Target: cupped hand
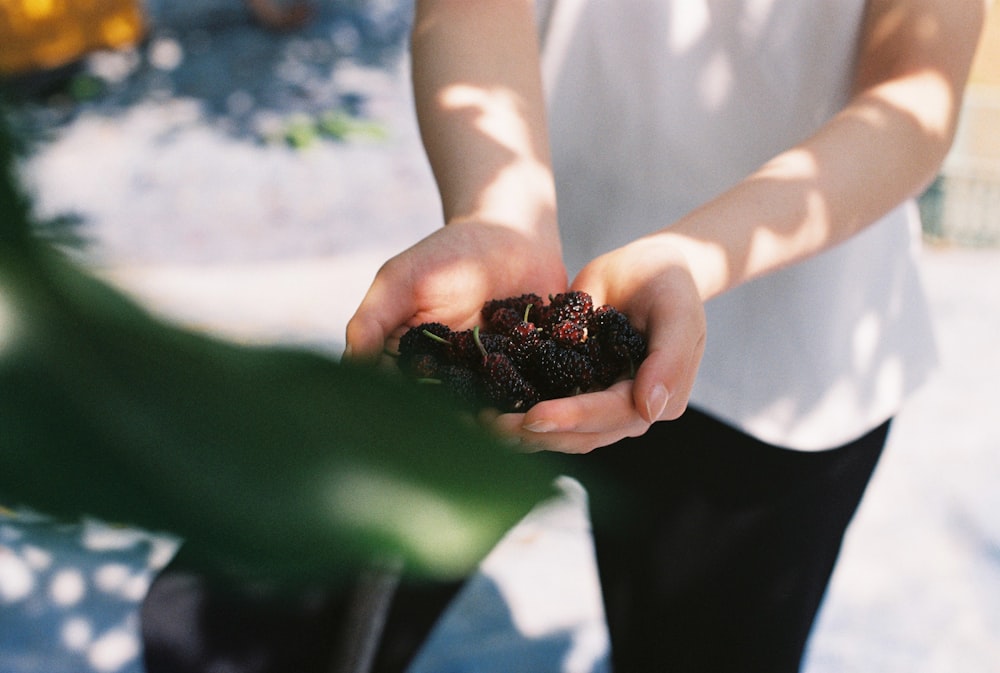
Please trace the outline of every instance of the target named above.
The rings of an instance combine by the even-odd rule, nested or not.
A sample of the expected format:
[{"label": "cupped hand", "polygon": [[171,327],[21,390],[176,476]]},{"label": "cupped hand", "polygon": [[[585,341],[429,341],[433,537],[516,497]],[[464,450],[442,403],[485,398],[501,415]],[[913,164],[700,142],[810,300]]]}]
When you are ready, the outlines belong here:
[{"label": "cupped hand", "polygon": [[367,293],[346,328],[349,357],[371,358],[394,346],[394,342],[406,327],[426,322],[441,322],[454,329],[465,329],[477,324],[483,304],[489,300],[533,292],[543,296],[566,290],[567,278],[557,237],[532,234],[501,225],[476,221],[466,221],[445,226],[389,260],[381,267]]},{"label": "cupped hand", "polygon": [[705,345],[706,327],[703,304],[687,260],[669,244],[651,238],[639,240],[595,259],[583,269],[574,281],[572,287],[590,293],[596,305],[609,304],[625,312],[633,324],[645,334],[648,344],[647,356],[632,380],[620,381],[605,390],[541,402],[524,414],[503,414],[489,420],[502,433],[516,436],[525,446],[569,453],[584,453],[624,438],[642,435],[654,421],[677,419],[686,408]]}]

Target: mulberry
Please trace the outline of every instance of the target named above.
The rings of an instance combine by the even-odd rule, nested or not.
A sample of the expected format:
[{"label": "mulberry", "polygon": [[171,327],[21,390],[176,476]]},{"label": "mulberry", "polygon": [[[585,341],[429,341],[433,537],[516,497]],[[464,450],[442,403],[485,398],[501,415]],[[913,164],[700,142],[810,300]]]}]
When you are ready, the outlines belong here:
[{"label": "mulberry", "polygon": [[585,343],[588,338],[588,328],[586,324],[581,324],[573,320],[562,320],[550,327],[549,332],[551,339],[561,346],[568,347],[576,347]]},{"label": "mulberry", "polygon": [[539,329],[531,322],[522,321],[512,328],[507,352],[517,366],[523,368],[527,366],[541,343],[542,337]]},{"label": "mulberry", "polygon": [[437,356],[425,353],[418,353],[407,359],[407,371],[416,378],[421,379],[432,379],[436,378],[441,367],[441,362]]},{"label": "mulberry", "polygon": [[550,296],[550,304],[533,294],[486,302],[482,308],[483,327],[455,332],[441,323],[426,323],[410,329],[400,340],[398,365],[406,374],[422,380],[441,382],[457,402],[468,408],[491,406],[503,412],[524,412],[540,401],[605,388],[624,376],[631,376],[645,355],[647,346],[643,335],[630,324],[626,315],[608,305],[594,309],[592,298],[584,292],[574,291]]},{"label": "mulberry", "polygon": [[453,398],[462,406],[473,410],[482,406],[486,397],[482,377],[476,372],[466,367],[452,364],[443,366],[438,373],[438,378]]},{"label": "mulberry", "polygon": [[526,380],[510,358],[504,353],[491,353],[484,359],[483,371],[487,401],[489,405],[494,407],[503,412],[514,412],[525,411],[538,402],[540,398],[538,392],[532,384]]},{"label": "mulberry", "polygon": [[542,342],[533,359],[530,376],[535,382],[545,399],[571,396],[589,389],[593,380],[593,366],[589,358],[575,350],[561,347],[552,340]]},{"label": "mulberry", "polygon": [[505,307],[501,307],[492,313],[487,325],[489,330],[494,333],[505,334],[509,333],[517,324],[521,322],[524,312],[518,312],[511,308]]},{"label": "mulberry", "polygon": [[561,293],[550,297],[550,306],[552,314],[549,320],[552,325],[567,320],[581,325],[585,325],[593,313],[593,301],[589,294],[581,291],[570,291],[572,292]]},{"label": "mulberry", "polygon": [[645,357],[647,346],[645,338],[630,322],[625,314],[610,306],[605,305],[595,311],[590,321],[591,333],[600,346],[599,359],[629,367],[634,370]]},{"label": "mulberry", "polygon": [[443,360],[449,359],[450,355],[452,332],[448,327],[440,323],[424,323],[408,330],[400,339],[398,347],[399,358],[398,363],[403,370],[410,370],[413,366],[413,360],[418,356],[430,355]]},{"label": "mulberry", "polygon": [[540,295],[529,293],[505,299],[496,299],[488,301],[484,304],[481,313],[484,320],[487,324],[491,321],[494,313],[501,308],[505,308],[513,310],[519,316],[524,316],[529,306],[536,307],[541,307],[544,302]]}]

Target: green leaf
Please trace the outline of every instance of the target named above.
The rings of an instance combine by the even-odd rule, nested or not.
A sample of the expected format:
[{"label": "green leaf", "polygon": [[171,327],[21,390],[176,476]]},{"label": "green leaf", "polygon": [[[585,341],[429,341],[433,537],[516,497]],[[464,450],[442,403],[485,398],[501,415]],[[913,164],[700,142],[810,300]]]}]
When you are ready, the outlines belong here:
[{"label": "green leaf", "polygon": [[72,519],[88,515],[182,535],[188,551],[210,569],[228,576],[250,575],[296,582],[345,576],[376,558],[402,559],[412,574],[446,577],[468,573],[510,527],[550,492],[554,474],[542,455],[517,454],[460,415],[432,388],[293,348],[244,346],[165,324],[43,243],[27,237],[27,202],[15,186],[9,145],[0,140],[3,182],[0,186],[0,501]]}]

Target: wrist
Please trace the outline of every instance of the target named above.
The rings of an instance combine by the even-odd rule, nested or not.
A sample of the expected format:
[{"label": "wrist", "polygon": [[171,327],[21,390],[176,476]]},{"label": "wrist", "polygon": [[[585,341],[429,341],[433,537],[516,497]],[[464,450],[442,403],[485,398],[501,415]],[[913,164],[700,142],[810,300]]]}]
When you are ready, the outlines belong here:
[{"label": "wrist", "polygon": [[471,191],[472,195],[465,201],[444,201],[445,224],[450,225],[472,222],[485,222],[547,241],[557,241],[559,237],[554,181],[549,166],[527,158],[511,163],[497,171],[486,186]]},{"label": "wrist", "polygon": [[731,277],[728,267],[726,254],[721,245],[670,229],[666,229],[636,240],[628,246],[634,248],[629,263],[632,276],[653,278],[669,269],[683,268],[690,276],[693,281],[700,299],[704,302],[728,289]]}]

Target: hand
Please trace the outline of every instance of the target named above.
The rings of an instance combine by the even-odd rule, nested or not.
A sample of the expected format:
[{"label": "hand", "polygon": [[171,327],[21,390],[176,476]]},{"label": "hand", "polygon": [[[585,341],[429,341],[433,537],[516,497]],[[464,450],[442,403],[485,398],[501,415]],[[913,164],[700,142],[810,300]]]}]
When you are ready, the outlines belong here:
[{"label": "hand", "polygon": [[394,342],[407,326],[434,321],[443,323],[454,329],[469,328],[478,322],[482,305],[489,300],[533,292],[543,295],[564,291],[567,281],[557,237],[532,235],[504,226],[476,221],[463,221],[448,225],[386,262],[378,272],[367,294],[347,326],[348,353],[355,358],[374,358],[386,348],[394,349]]},{"label": "hand", "polygon": [[503,414],[492,419],[493,425],[502,432],[519,437],[524,444],[567,453],[584,453],[627,437],[642,435],[655,421],[676,419],[685,411],[704,348],[706,328],[703,304],[686,259],[670,245],[653,239],[641,239],[594,260],[583,269],[573,283],[573,288],[589,292],[597,305],[608,303],[622,310],[647,337],[649,353],[632,380],[618,382],[606,390],[539,403],[525,414]]}]

